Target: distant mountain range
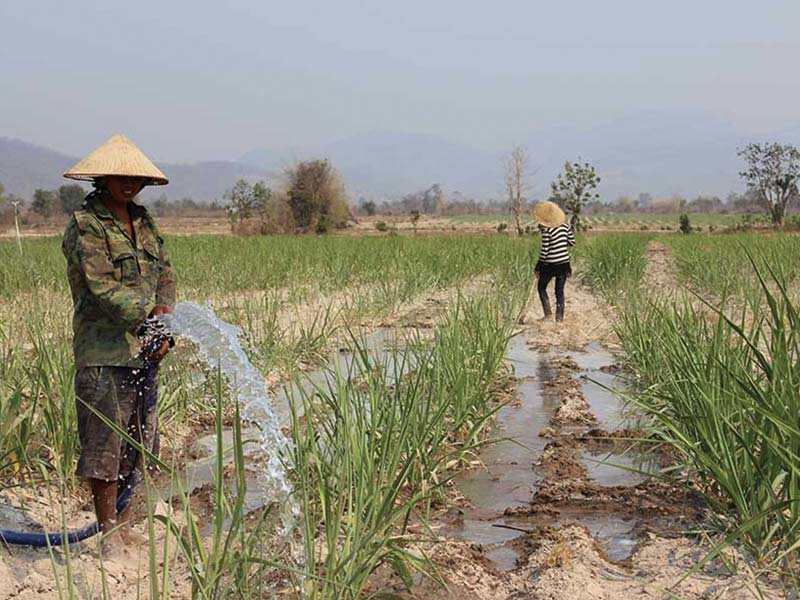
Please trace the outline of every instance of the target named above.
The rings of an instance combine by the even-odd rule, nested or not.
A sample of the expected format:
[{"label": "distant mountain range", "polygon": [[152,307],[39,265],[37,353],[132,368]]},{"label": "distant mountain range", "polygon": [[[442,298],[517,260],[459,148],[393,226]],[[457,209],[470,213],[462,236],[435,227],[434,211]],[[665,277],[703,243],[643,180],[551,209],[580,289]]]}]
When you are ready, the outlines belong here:
[{"label": "distant mountain range", "polygon": [[[722,196],[742,186],[738,176],[741,165],[736,150],[749,141],[779,141],[800,144],[800,124],[763,136],[754,136],[723,119],[700,112],[644,111],[585,127],[568,124],[540,128],[519,138],[530,154],[534,198],[546,195],[550,182],[566,160],[584,159],[595,164],[602,178],[600,193],[608,201],[620,195],[647,192],[655,196],[714,194]],[[166,193],[172,200],[187,196],[200,200],[219,198],[239,177],[275,179],[284,167],[297,160],[315,157],[329,158],[342,173],[351,195],[377,198],[403,195],[439,182],[448,192],[459,191],[467,197],[496,198],[502,196],[503,160],[508,151],[491,151],[430,135],[384,132],[351,137],[318,146],[253,149],[234,161],[220,161],[185,164],[158,164],[170,178],[170,186],[153,189],[150,194]],[[78,159],[10,138],[0,138],[0,180],[8,191],[29,197],[36,187],[52,188],[64,183],[59,174]]]},{"label": "distant mountain range", "polygon": [[[60,177],[64,171],[76,163],[79,158],[10,138],[0,138],[0,181],[8,192],[17,194],[25,198],[30,198],[36,188],[53,189],[70,181]],[[189,164],[156,163],[168,176],[171,182],[165,187],[148,188],[146,196],[153,197],[166,193],[169,198],[175,200],[185,197],[208,201],[218,198],[239,178],[256,179],[266,177],[267,173],[249,164],[229,161],[209,161]]]}]

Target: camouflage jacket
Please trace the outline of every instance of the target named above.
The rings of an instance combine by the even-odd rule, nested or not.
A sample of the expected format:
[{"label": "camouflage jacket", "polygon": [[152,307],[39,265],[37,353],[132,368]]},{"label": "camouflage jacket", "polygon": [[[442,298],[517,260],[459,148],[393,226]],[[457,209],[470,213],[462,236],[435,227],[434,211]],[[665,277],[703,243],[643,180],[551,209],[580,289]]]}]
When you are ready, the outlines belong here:
[{"label": "camouflage jacket", "polygon": [[67,261],[69,282],[74,305],[73,324],[75,361],[78,368],[89,366],[109,366],[142,367],[138,358],[139,344],[136,334],[138,328],[156,305],[174,305],[176,290],[175,275],[154,220],[143,206],[133,203],[129,205],[135,236],[131,239],[126,229],[106,207],[97,193],[89,196],[81,209],[75,212],[65,231],[62,248]]}]

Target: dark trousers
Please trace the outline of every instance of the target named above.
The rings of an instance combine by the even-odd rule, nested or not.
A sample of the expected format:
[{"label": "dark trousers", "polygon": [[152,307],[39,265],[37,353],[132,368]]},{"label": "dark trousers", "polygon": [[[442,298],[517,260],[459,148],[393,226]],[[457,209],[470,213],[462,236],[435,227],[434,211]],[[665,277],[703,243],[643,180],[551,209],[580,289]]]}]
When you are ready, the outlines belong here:
[{"label": "dark trousers", "polygon": [[564,314],[565,299],[564,292],[565,284],[568,276],[567,273],[557,275],[545,273],[540,273],[538,280],[537,287],[538,292],[542,305],[545,317],[549,317],[552,313],[547,290],[547,287],[552,279],[555,279],[556,309],[556,320],[563,320]]}]

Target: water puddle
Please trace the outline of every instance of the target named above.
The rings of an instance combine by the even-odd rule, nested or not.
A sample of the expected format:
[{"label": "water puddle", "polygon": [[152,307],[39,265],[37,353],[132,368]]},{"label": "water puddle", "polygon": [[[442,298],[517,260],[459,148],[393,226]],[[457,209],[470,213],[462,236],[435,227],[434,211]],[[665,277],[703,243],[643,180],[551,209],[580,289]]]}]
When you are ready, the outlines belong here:
[{"label": "water puddle", "polygon": [[589,478],[596,484],[607,487],[620,486],[634,486],[647,480],[648,476],[659,471],[654,457],[641,453],[609,453],[605,452],[595,453],[585,451],[580,454],[580,460],[587,470]]},{"label": "water puddle", "polygon": [[[526,530],[531,526],[530,521],[524,517],[515,518],[507,517],[489,520],[481,520],[470,518],[464,519],[462,523],[450,532],[453,536],[467,541],[480,547],[484,556],[500,571],[509,571],[516,568],[520,554],[510,543],[526,534]],[[497,525],[505,525],[509,527],[501,527]]]},{"label": "water puddle", "polygon": [[615,392],[625,390],[625,382],[617,375],[606,369],[616,363],[615,357],[603,347],[596,344],[589,344],[585,351],[570,352],[566,354],[576,362],[581,372],[582,390],[600,427],[608,431],[612,431],[633,425],[632,421],[624,410],[624,406]]},{"label": "water puddle", "polygon": [[[357,357],[352,348],[342,348],[330,354],[324,368],[312,372],[304,373],[275,392],[273,402],[276,416],[283,427],[290,425],[292,400],[300,398],[302,394],[312,394],[316,388],[324,388],[332,384],[338,375],[354,379],[361,375],[362,361]],[[395,368],[394,359],[400,355],[395,352],[404,346],[406,339],[395,328],[380,328],[358,339],[358,346],[369,354],[370,362],[389,372]],[[410,370],[411,364],[404,364],[404,370]],[[295,403],[295,409],[301,408],[301,403]]]},{"label": "water puddle", "polygon": [[490,548],[483,554],[498,570],[507,572],[515,569],[518,565],[518,561],[520,557],[519,553],[512,548],[503,545]]},{"label": "water puddle", "polygon": [[586,527],[589,532],[609,559],[616,562],[622,562],[629,558],[635,549],[637,542],[635,530],[637,523],[635,519],[627,519],[611,514],[604,513],[596,514],[589,513],[576,516],[575,520]]},{"label": "water puddle", "polygon": [[502,514],[503,509],[528,506],[537,478],[531,467],[543,450],[547,440],[538,435],[548,424],[558,405],[557,401],[545,398],[541,390],[541,382],[553,377],[546,364],[535,350],[528,348],[522,335],[510,339],[508,353],[511,357],[516,374],[527,378],[518,388],[518,400],[503,407],[498,411],[491,437],[500,441],[485,448],[479,456],[486,468],[460,474],[456,479],[456,485],[473,506],[477,514],[484,516]]},{"label": "water puddle", "polygon": [[[531,467],[542,454],[548,440],[539,436],[560,404],[560,400],[542,392],[545,384],[556,376],[549,366],[549,355],[529,347],[521,335],[511,339],[506,356],[520,381],[517,391],[517,399],[498,411],[491,437],[503,440],[485,448],[479,456],[486,468],[465,473],[456,478],[456,486],[472,505],[453,534],[481,546],[486,557],[500,570],[510,570],[517,566],[519,555],[511,542],[538,525],[553,525],[553,517],[505,517],[504,510],[528,506],[541,478]],[[612,390],[624,389],[624,382],[607,368],[615,364],[614,356],[600,346],[591,345],[583,352],[566,353],[578,364],[584,394],[602,429],[613,431],[630,424],[621,402]],[[610,560],[621,561],[627,559],[635,549],[635,520],[614,514],[584,511],[564,512],[558,523],[576,522],[586,526]],[[593,453],[587,450],[578,455],[593,483],[602,486],[633,486],[645,480],[657,468],[641,453]],[[511,525],[522,530],[505,529],[495,525]]]},{"label": "water puddle", "polygon": [[[284,448],[288,441],[281,430],[290,426],[292,399],[300,398],[301,394],[312,395],[315,390],[332,384],[337,376],[355,379],[361,375],[363,362],[355,355],[356,348],[342,347],[331,353],[324,368],[303,374],[274,391],[267,405],[259,405],[256,413],[267,421],[265,443],[261,422],[252,424],[243,423],[242,434],[245,455],[248,459],[246,470],[247,489],[244,504],[248,512],[268,506],[274,496],[264,492],[259,482],[263,478],[256,470],[251,460],[268,459],[279,456],[271,448]],[[245,392],[266,395],[264,380],[254,382],[255,374],[249,371],[252,367],[238,344],[238,329],[219,320],[207,308],[182,302],[176,308],[176,317],[170,318],[170,326],[177,333],[185,335],[191,327],[194,333],[186,336],[196,343],[204,343],[206,362],[214,369],[220,360],[234,364],[224,371],[230,381],[248,381]],[[195,459],[188,462],[180,474],[181,484],[188,494],[213,483],[216,464],[216,433],[211,433],[196,440],[192,449]],[[404,346],[407,340],[394,329],[380,328],[351,344],[368,353],[370,363],[388,371],[396,368],[394,361],[402,355],[394,351]],[[223,431],[223,463],[232,463],[233,430],[226,427]],[[411,362],[403,363],[404,371],[412,368]],[[301,408],[303,403],[295,402],[295,408]],[[163,491],[171,494],[172,488]],[[240,404],[243,398],[239,390]]]},{"label": "water puddle", "polygon": [[[518,555],[512,542],[536,525],[532,517],[504,517],[504,510],[528,506],[540,477],[532,470],[548,440],[539,436],[560,404],[559,399],[543,393],[543,385],[555,377],[547,355],[528,347],[523,336],[516,336],[509,341],[507,357],[520,381],[516,400],[504,406],[498,412],[491,437],[501,440],[484,449],[479,456],[485,467],[460,474],[454,482],[471,505],[462,523],[450,529],[451,534],[481,546],[486,557],[501,571],[516,568]],[[278,458],[289,442],[281,430],[290,423],[292,399],[333,384],[337,376],[354,380],[362,374],[363,363],[351,349],[344,348],[331,354],[325,368],[306,374],[276,390],[271,401],[267,399],[264,380],[247,359],[238,342],[238,329],[221,322],[206,308],[182,302],[169,322],[173,331],[186,336],[200,346],[200,352],[211,368],[221,367],[239,398],[245,419],[251,424],[242,432],[250,452],[259,453],[267,464],[266,476],[248,478],[246,506],[255,509],[282,498],[288,501],[291,492]],[[583,390],[592,410],[605,429],[612,430],[626,423],[621,405],[615,395],[602,387],[619,388],[623,382],[603,368],[615,363],[613,356],[600,347],[590,347],[587,351],[568,354],[578,363],[584,377]],[[612,560],[625,560],[635,547],[633,532],[635,523],[614,515],[586,513],[573,515],[573,519],[587,527]],[[634,485],[646,477],[632,470],[645,470],[643,457],[632,454],[592,454],[586,451],[580,457],[594,483],[605,486]],[[395,360],[403,360],[403,370],[414,368],[401,349],[407,340],[394,329],[379,329],[360,339],[359,346],[370,355],[369,366],[389,370],[396,369]],[[193,452],[199,457],[187,465],[186,478],[192,490],[213,481],[216,447],[215,435],[197,439]],[[233,435],[227,430],[222,441],[227,461]],[[521,531],[496,525],[516,527]],[[296,507],[289,512],[297,515]]]}]

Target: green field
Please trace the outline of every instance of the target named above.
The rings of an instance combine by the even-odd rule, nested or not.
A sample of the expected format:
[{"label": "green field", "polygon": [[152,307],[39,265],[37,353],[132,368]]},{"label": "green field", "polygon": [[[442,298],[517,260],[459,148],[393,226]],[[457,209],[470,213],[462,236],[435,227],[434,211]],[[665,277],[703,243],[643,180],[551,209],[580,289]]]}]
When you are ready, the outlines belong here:
[{"label": "green field", "polygon": [[677,236],[669,239],[680,285],[671,293],[667,290],[643,286],[644,250],[643,238],[630,235],[595,239],[583,255],[591,281],[617,305],[620,319],[617,329],[627,364],[639,385],[628,401],[650,419],[651,435],[670,444],[680,457],[688,480],[697,485],[713,514],[713,526],[742,545],[770,569],[796,579],[795,564],[800,537],[800,431],[796,425],[800,407],[800,295],[798,291],[800,243],[795,235]]},{"label": "green field", "polygon": [[[427,558],[413,551],[410,530],[423,531],[430,514],[448,506],[447,481],[476,456],[497,409],[494,396],[508,341],[529,288],[536,241],[530,237],[448,235],[432,237],[172,237],[167,240],[180,281],[182,299],[209,301],[222,317],[240,326],[248,357],[272,383],[284,382],[323,362],[332,350],[347,345],[364,368],[355,382],[340,374],[333,383],[296,398],[297,413],[288,432],[293,440],[291,478],[301,511],[296,558],[275,535],[275,515],[266,510],[251,515],[244,504],[245,461],[236,406],[216,372],[203,366],[189,345],[180,344],[162,367],[160,414],[165,468],[160,481],[173,486],[173,505],[181,519],[155,515],[155,498],[148,496],[144,516],[150,530],[147,565],[150,597],[170,597],[171,581],[186,581],[194,598],[257,598],[269,594],[273,585],[305,590],[287,597],[365,598],[375,575],[388,569],[412,586],[412,573],[431,570]],[[627,399],[645,420],[642,435],[670,446],[677,462],[666,476],[697,490],[708,509],[707,534],[739,546],[763,568],[791,579],[800,546],[800,341],[797,284],[800,271],[800,237],[786,234],[660,236],[647,232],[582,235],[575,251],[577,277],[615,311],[623,362],[634,385]],[[25,240],[21,256],[15,243],[0,241],[0,489],[86,498],[73,474],[77,457],[70,322],[71,308],[58,238]],[[221,433],[232,428],[234,464],[215,463],[208,513],[176,483],[185,465],[187,446],[202,433]],[[385,319],[407,329],[406,349],[389,351],[389,368],[378,368],[364,346],[364,335]],[[671,290],[648,287],[648,248],[654,240],[667,246],[676,279]],[[67,597],[74,597],[69,552],[53,560]],[[156,525],[169,527],[176,537],[156,535]]]}]

